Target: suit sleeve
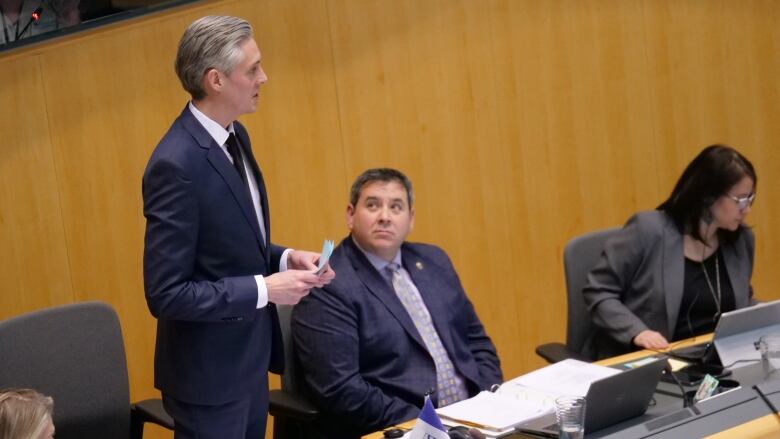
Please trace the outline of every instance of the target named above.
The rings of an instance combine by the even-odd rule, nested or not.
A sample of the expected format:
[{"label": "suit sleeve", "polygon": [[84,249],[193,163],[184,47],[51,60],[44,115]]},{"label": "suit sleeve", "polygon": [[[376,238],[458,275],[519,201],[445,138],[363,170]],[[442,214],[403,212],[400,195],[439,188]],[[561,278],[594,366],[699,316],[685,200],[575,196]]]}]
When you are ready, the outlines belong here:
[{"label": "suit sleeve", "polygon": [[218,321],[254,318],[257,299],[257,286],[253,276],[228,277],[213,281],[192,280],[197,248],[197,238],[199,230],[199,209],[194,181],[185,171],[171,161],[159,160],[150,164],[143,181],[144,213],[147,219],[144,254],[144,279],[147,302],[152,314],[158,319],[197,321]]},{"label": "suit sleeve", "polygon": [[608,240],[597,264],[588,275],[586,285],[583,290],[584,300],[590,312],[595,325],[623,344],[630,345],[634,337],[642,331],[648,329],[647,325],[624,304],[625,297],[632,289],[632,280],[643,259],[643,232],[640,228],[639,219],[635,214],[617,234]]},{"label": "suit sleeve", "polygon": [[500,367],[500,362],[494,345],[486,333],[483,326],[476,313],[471,302],[467,300],[467,308],[466,313],[468,317],[468,347],[476,362],[480,377],[479,385],[481,390],[489,390],[493,384],[499,384],[503,383],[503,376]]},{"label": "suit sleeve", "polygon": [[503,377],[498,356],[494,345],[485,330],[471,302],[465,292],[452,262],[444,251],[436,247],[437,258],[447,276],[443,276],[447,281],[463,298],[463,306],[460,314],[467,323],[466,338],[467,347],[476,362],[479,374],[478,384],[481,390],[489,390],[492,385],[503,383]]},{"label": "suit sleeve", "polygon": [[273,244],[269,244],[269,248],[272,274],[280,271],[281,258],[284,252],[288,248]]},{"label": "suit sleeve", "polygon": [[302,367],[302,377],[311,390],[311,395],[319,407],[325,407],[327,412],[349,422],[352,430],[373,431],[394,423],[397,419],[413,419],[419,412],[419,408],[400,399],[389,396],[363,378],[360,373],[358,325],[371,322],[359,322],[353,308],[327,289],[315,289],[293,309],[292,326],[295,345]]}]

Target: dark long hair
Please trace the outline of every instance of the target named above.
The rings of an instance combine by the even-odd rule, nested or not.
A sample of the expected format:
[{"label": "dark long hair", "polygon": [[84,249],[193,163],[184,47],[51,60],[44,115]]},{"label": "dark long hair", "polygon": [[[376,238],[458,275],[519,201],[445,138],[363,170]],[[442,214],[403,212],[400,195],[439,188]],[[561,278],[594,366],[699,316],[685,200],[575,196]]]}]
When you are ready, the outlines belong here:
[{"label": "dark long hair", "polygon": [[[727,193],[733,186],[746,176],[753,180],[754,192],[757,184],[757,177],[752,163],[734,148],[725,145],[715,144],[705,148],[689,163],[677,182],[669,198],[656,209],[666,212],[672,219],[682,234],[690,234],[693,238],[703,242],[699,228],[700,222],[705,215],[709,215],[709,209],[716,200]],[[743,228],[739,227],[735,232],[721,231],[724,238],[728,241],[734,240]]]}]

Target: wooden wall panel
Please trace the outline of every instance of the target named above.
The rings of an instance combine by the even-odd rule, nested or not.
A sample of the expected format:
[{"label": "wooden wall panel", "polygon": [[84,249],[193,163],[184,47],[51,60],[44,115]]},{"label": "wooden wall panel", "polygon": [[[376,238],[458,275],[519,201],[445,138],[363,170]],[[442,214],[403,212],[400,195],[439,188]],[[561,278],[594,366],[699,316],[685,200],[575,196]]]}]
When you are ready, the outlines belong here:
[{"label": "wooden wall panel", "polygon": [[338,115],[333,62],[330,44],[327,2],[318,1],[269,2],[261,8],[254,2],[245,2],[233,12],[249,19],[256,30],[256,38],[263,56],[263,66],[270,80],[262,87],[260,108],[256,113],[243,118],[252,136],[256,157],[263,170],[268,189],[271,208],[273,242],[303,250],[320,251],[324,239],[338,240],[345,235],[343,208],[346,204],[346,194],[343,153]]},{"label": "wooden wall panel", "polygon": [[483,5],[472,2],[335,2],[331,3],[331,19],[340,115],[343,131],[346,167],[351,180],[368,167],[395,166],[408,174],[415,186],[415,229],[409,239],[444,245],[457,267],[471,267],[461,272],[477,309],[484,317],[490,333],[500,336],[499,325],[508,336],[500,349],[507,359],[515,356],[521,347],[515,341],[517,320],[516,296],[510,292],[513,270],[510,264],[509,231],[506,200],[502,185],[509,170],[503,161],[505,145],[500,142],[494,100],[496,92],[491,54],[489,50],[491,31]]},{"label": "wooden wall panel", "polygon": [[704,146],[714,143],[725,143],[735,146],[754,163],[758,177],[758,198],[747,221],[754,227],[757,239],[757,256],[754,277],[754,286],[757,296],[764,300],[779,299],[775,257],[780,241],[774,222],[780,212],[776,202],[779,195],[780,157],[777,146],[780,136],[780,126],[775,121],[780,112],[780,95],[778,88],[780,37],[780,9],[776,2],[754,1],[737,4],[729,1],[715,1],[666,2],[644,1],[643,6],[647,45],[648,73],[651,86],[649,101],[654,122],[655,147],[665,159],[665,165],[658,167],[658,183],[664,194],[670,192],[674,181],[690,159]]},{"label": "wooden wall panel", "polygon": [[510,372],[520,372],[541,364],[532,348],[543,341],[563,340],[565,333],[565,299],[561,257],[566,240],[587,231],[623,223],[627,215],[654,198],[654,162],[648,113],[641,104],[647,97],[644,55],[635,49],[643,44],[641,34],[636,32],[641,23],[637,2],[497,2],[493,15],[495,59],[503,60],[497,87],[501,138],[507,149],[506,157],[513,171],[505,184],[512,234],[512,263],[515,269],[510,291],[520,296],[517,318],[522,321],[521,332],[513,335],[522,344],[521,355],[510,360]]},{"label": "wooden wall panel", "polygon": [[[0,247],[3,251],[0,276],[8,292],[0,295],[0,318],[57,303],[94,299],[105,300],[118,309],[125,334],[133,399],[152,396],[152,360],[155,328],[143,298],[141,262],[144,221],[141,210],[140,180],[149,153],[187,101],[171,68],[177,43],[185,27],[195,18],[212,13],[240,15],[252,21],[270,81],[262,88],[259,112],[243,117],[270,190],[274,241],[303,249],[317,249],[323,238],[340,239],[345,235],[344,212],[350,182],[367,167],[394,166],[408,173],[416,187],[416,225],[410,239],[435,243],[446,249],[501,355],[507,378],[543,365],[532,350],[539,343],[565,338],[565,303],[561,259],[564,244],[576,234],[620,224],[634,211],[653,208],[667,195],[683,167],[702,147],[714,142],[732,143],[753,160],[759,174],[758,197],[750,218],[758,239],[754,284],[761,300],[779,299],[780,274],[773,269],[780,240],[771,220],[780,216],[779,89],[780,6],[775,1],[671,0],[460,0],[402,1],[300,0],[283,1],[225,0],[205,2],[0,56],[0,139]],[[172,437],[152,427],[146,437]]]},{"label": "wooden wall panel", "polygon": [[4,287],[0,299],[0,320],[25,312],[72,301],[71,277],[69,272],[68,253],[63,233],[59,187],[52,154],[45,96],[42,85],[38,56],[2,62],[0,70],[0,101],[2,108],[0,123],[0,283]]},{"label": "wooden wall panel", "polygon": [[[148,311],[144,297],[142,278],[142,257],[144,222],[140,192],[142,173],[152,149],[186,102],[186,96],[176,84],[172,64],[178,38],[186,25],[184,20],[166,20],[152,29],[134,25],[120,32],[110,32],[42,55],[42,67],[49,106],[49,122],[54,133],[52,140],[63,209],[63,220],[70,258],[75,301],[102,300],[110,303],[121,316],[134,398],[146,398],[159,394],[152,387],[155,322]],[[149,49],[153,47],[160,47],[154,54]]]}]

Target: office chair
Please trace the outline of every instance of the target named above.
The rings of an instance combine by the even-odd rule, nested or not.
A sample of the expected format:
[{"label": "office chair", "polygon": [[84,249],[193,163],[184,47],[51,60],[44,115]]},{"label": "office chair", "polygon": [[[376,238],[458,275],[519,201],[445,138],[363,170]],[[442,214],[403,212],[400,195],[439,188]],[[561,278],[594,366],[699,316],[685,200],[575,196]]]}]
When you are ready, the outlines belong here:
[{"label": "office chair", "polygon": [[567,292],[567,336],[565,345],[559,342],[549,343],[537,346],[536,353],[550,363],[554,363],[564,359],[571,358],[589,362],[593,360],[582,353],[587,338],[594,329],[591,321],[591,317],[583,298],[582,291],[587,281],[587,276],[590,271],[597,263],[607,239],[614,235],[621,228],[612,228],[589,233],[574,238],[568,242],[564,250],[563,261]]},{"label": "office chair", "polygon": [[39,310],[0,322],[0,388],[32,388],[54,399],[54,421],[57,439],[89,439],[93,438],[138,439],[142,438],[144,422],[151,422],[173,430],[173,420],[165,413],[160,399],[151,399],[130,404],[128,374],[124,346],[118,316],[109,305],[99,302],[84,302]]},{"label": "office chair", "polygon": [[291,332],[291,323],[292,305],[276,305],[282,334],[285,356],[285,370],[282,376],[282,388],[271,390],[269,397],[269,412],[274,418],[274,439],[304,439],[309,436],[307,432],[312,422],[318,417],[319,413],[315,406],[301,394],[296,381],[296,362],[293,339]]}]

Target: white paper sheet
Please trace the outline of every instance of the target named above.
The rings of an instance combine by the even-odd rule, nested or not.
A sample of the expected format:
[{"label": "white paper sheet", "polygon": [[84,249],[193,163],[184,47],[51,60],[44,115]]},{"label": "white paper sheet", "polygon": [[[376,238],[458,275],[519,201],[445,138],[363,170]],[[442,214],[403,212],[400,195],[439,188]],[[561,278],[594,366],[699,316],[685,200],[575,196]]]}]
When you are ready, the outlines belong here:
[{"label": "white paper sheet", "polygon": [[480,426],[492,431],[503,431],[546,414],[554,410],[554,401],[558,396],[567,395],[585,396],[591,383],[597,380],[620,373],[620,370],[575,360],[564,360],[506,382],[494,393],[484,391],[474,397],[436,410],[443,420],[450,419],[469,425]]}]

